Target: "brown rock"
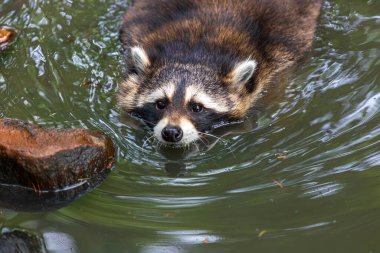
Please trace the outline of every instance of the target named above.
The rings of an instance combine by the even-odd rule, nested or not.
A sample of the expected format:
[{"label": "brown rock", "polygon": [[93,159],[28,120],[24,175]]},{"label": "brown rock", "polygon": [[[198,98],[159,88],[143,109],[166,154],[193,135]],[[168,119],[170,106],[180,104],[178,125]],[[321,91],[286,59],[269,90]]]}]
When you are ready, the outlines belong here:
[{"label": "brown rock", "polygon": [[18,120],[12,119],[0,119],[0,183],[10,185],[18,185],[34,189],[35,192],[48,191],[62,189],[82,183],[95,177],[106,170],[110,170],[114,164],[115,154],[115,150],[112,141],[100,132],[81,129],[62,130],[54,129],[44,129],[35,125]]},{"label": "brown rock", "polygon": [[16,31],[14,29],[7,27],[0,27],[0,50],[6,48],[9,44],[14,36],[16,35]]}]

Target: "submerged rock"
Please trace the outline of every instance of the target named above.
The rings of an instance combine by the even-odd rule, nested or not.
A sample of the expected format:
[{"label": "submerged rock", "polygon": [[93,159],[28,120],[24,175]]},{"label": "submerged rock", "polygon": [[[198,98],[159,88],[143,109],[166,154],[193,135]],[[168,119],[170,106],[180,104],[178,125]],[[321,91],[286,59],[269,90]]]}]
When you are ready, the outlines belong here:
[{"label": "submerged rock", "polygon": [[78,185],[97,177],[103,172],[112,168],[115,158],[115,150],[112,141],[105,135],[97,131],[92,131],[81,129],[60,130],[56,129],[45,129],[29,123],[13,119],[0,119],[0,184],[13,185],[21,186],[32,189],[36,192],[50,191],[64,189]]},{"label": "submerged rock", "polygon": [[43,239],[35,235],[30,234],[26,232],[18,230],[14,230],[12,231],[5,232],[0,235],[0,253],[20,252],[21,253],[43,253],[47,252]]}]

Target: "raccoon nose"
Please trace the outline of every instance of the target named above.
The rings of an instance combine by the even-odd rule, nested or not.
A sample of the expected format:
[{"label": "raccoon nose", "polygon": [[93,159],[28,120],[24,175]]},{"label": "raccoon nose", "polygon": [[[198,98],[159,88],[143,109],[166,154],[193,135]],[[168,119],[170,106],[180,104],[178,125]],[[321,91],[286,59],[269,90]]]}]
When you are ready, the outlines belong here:
[{"label": "raccoon nose", "polygon": [[183,132],[181,128],[174,126],[168,126],[163,129],[161,134],[163,139],[168,142],[178,142],[182,139],[183,135]]}]

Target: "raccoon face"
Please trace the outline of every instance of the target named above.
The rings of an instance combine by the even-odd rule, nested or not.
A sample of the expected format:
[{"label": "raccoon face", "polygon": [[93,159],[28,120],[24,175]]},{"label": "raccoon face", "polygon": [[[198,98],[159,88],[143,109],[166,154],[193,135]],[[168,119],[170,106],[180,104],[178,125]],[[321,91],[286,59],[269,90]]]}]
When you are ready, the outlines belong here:
[{"label": "raccoon face", "polygon": [[152,129],[157,140],[166,144],[172,144],[181,146],[189,144],[197,140],[206,132],[216,127],[242,118],[250,106],[250,99],[245,86],[247,82],[251,81],[257,65],[254,60],[247,60],[240,63],[226,76],[222,76],[216,70],[200,64],[194,64],[169,62],[158,67],[152,66],[148,56],[142,48],[134,47],[130,51],[131,65],[126,81],[121,84],[118,96],[119,105],[124,111],[140,118]]}]

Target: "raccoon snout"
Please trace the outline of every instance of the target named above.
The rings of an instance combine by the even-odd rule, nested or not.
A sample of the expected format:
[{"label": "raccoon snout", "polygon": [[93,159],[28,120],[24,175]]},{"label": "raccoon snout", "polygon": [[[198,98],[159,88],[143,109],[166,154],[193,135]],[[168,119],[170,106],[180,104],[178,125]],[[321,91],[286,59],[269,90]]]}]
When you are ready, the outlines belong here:
[{"label": "raccoon snout", "polygon": [[161,135],[162,137],[165,141],[175,143],[181,141],[181,140],[183,137],[183,133],[182,129],[176,126],[167,126],[162,130]]}]

